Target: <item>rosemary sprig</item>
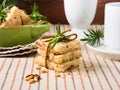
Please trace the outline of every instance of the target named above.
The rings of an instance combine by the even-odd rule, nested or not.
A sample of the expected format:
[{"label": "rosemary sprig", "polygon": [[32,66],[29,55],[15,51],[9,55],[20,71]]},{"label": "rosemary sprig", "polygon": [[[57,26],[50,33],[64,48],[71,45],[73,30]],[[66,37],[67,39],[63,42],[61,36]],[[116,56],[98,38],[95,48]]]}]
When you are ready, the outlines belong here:
[{"label": "rosemary sprig", "polygon": [[35,3],[34,4],[31,8],[32,10],[32,12],[30,16],[34,21],[34,22],[38,22],[40,20],[46,20],[46,17],[40,14],[38,8],[39,10],[39,6]]},{"label": "rosemary sprig", "polygon": [[70,40],[62,33],[61,33],[60,29],[60,25],[59,23],[56,27],[56,32],[55,37],[45,41],[48,42],[49,42],[51,46],[50,45],[51,49],[59,42],[68,42]]},{"label": "rosemary sprig", "polygon": [[0,23],[4,22],[6,17],[7,17],[7,13],[8,13],[10,8],[15,4],[14,0],[3,0],[2,4],[0,6]]},{"label": "rosemary sprig", "polygon": [[104,34],[103,30],[97,29],[95,30],[91,29],[87,31],[89,32],[88,33],[84,32],[85,36],[86,37],[80,40],[83,41],[84,41],[92,46],[94,46],[96,43],[98,47],[100,44],[100,39],[103,39],[104,38]]}]

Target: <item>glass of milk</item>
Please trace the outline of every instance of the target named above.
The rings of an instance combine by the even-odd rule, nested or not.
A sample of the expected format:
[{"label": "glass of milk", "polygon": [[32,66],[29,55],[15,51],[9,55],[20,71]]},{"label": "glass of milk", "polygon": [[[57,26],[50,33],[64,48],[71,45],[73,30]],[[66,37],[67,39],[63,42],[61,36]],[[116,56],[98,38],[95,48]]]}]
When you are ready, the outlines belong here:
[{"label": "glass of milk", "polygon": [[90,25],[94,18],[96,12],[97,4],[98,0],[64,0],[64,8],[66,16],[67,19],[69,23],[72,27],[72,32],[76,33],[78,35],[78,39],[84,38],[82,37],[84,36],[83,32],[86,31],[88,26]]}]

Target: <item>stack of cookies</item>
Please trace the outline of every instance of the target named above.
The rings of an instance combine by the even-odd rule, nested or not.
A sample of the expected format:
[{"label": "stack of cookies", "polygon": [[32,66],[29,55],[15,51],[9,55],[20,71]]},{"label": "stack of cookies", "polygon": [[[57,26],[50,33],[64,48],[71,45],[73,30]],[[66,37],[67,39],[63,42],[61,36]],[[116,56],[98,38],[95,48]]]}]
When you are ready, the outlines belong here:
[{"label": "stack of cookies", "polygon": [[45,42],[45,40],[41,40],[37,41],[37,43],[39,56],[36,58],[35,63],[41,66],[43,66],[50,69],[54,70],[58,72],[64,72],[71,69],[72,67],[72,69],[80,65],[81,58],[82,54],[81,56],[80,45],[80,41],[76,40],[71,41],[67,42],[58,42],[51,50],[49,42]]}]

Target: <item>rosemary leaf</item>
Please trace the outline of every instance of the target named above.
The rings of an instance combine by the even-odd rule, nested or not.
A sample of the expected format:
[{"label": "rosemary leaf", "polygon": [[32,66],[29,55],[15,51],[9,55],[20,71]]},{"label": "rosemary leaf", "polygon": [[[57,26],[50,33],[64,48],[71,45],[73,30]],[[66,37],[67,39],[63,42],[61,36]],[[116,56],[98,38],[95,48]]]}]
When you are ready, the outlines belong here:
[{"label": "rosemary leaf", "polygon": [[68,42],[69,41],[68,37],[67,39],[65,35],[61,33],[60,26],[60,25],[59,23],[56,27],[56,33],[55,37],[45,41],[50,43],[50,47],[51,49],[54,48],[55,45],[59,42],[63,41],[64,42]]},{"label": "rosemary leaf", "polygon": [[2,4],[0,6],[0,23],[4,22],[6,17],[7,17],[7,13],[8,13],[10,8],[15,4],[15,1],[13,0],[3,0]]},{"label": "rosemary leaf", "polygon": [[34,20],[34,22],[38,22],[40,20],[46,20],[46,17],[40,14],[38,8],[39,10],[39,6],[35,3],[34,4],[31,8],[32,10],[32,14],[31,12],[30,18]]},{"label": "rosemary leaf", "polygon": [[103,30],[97,29],[95,30],[91,29],[87,31],[89,32],[88,33],[84,32],[85,36],[86,37],[80,40],[83,41],[84,41],[92,46],[94,46],[96,43],[98,47],[100,44],[100,39],[103,39],[104,38],[104,34]]}]

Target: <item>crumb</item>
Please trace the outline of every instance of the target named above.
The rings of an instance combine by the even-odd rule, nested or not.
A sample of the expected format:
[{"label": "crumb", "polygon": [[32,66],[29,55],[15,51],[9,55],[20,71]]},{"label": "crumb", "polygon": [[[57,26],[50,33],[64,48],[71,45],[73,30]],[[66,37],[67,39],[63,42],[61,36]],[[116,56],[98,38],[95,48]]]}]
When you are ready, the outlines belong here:
[{"label": "crumb", "polygon": [[41,66],[37,66],[36,68],[37,70],[41,70]]},{"label": "crumb", "polygon": [[81,76],[77,74],[74,76],[78,78]]},{"label": "crumb", "polygon": [[73,75],[76,77],[80,77],[80,76],[79,72],[77,72]]},{"label": "crumb", "polygon": [[85,64],[86,71],[93,71],[93,66],[92,65],[88,63],[89,64]]},{"label": "crumb", "polygon": [[87,69],[88,68],[93,66],[90,64],[86,64]]},{"label": "crumb", "polygon": [[74,71],[75,70],[70,70],[68,71],[72,73]]},{"label": "crumb", "polygon": [[60,77],[61,76],[60,73],[56,72],[55,73],[55,77]]},{"label": "crumb", "polygon": [[88,66],[86,67],[87,71],[92,71],[93,69],[93,67],[92,66]]},{"label": "crumb", "polygon": [[71,72],[66,72],[66,75],[71,75]]},{"label": "crumb", "polygon": [[47,70],[41,70],[41,73],[47,73]]},{"label": "crumb", "polygon": [[82,75],[86,77],[88,77],[87,73],[83,72]]}]

